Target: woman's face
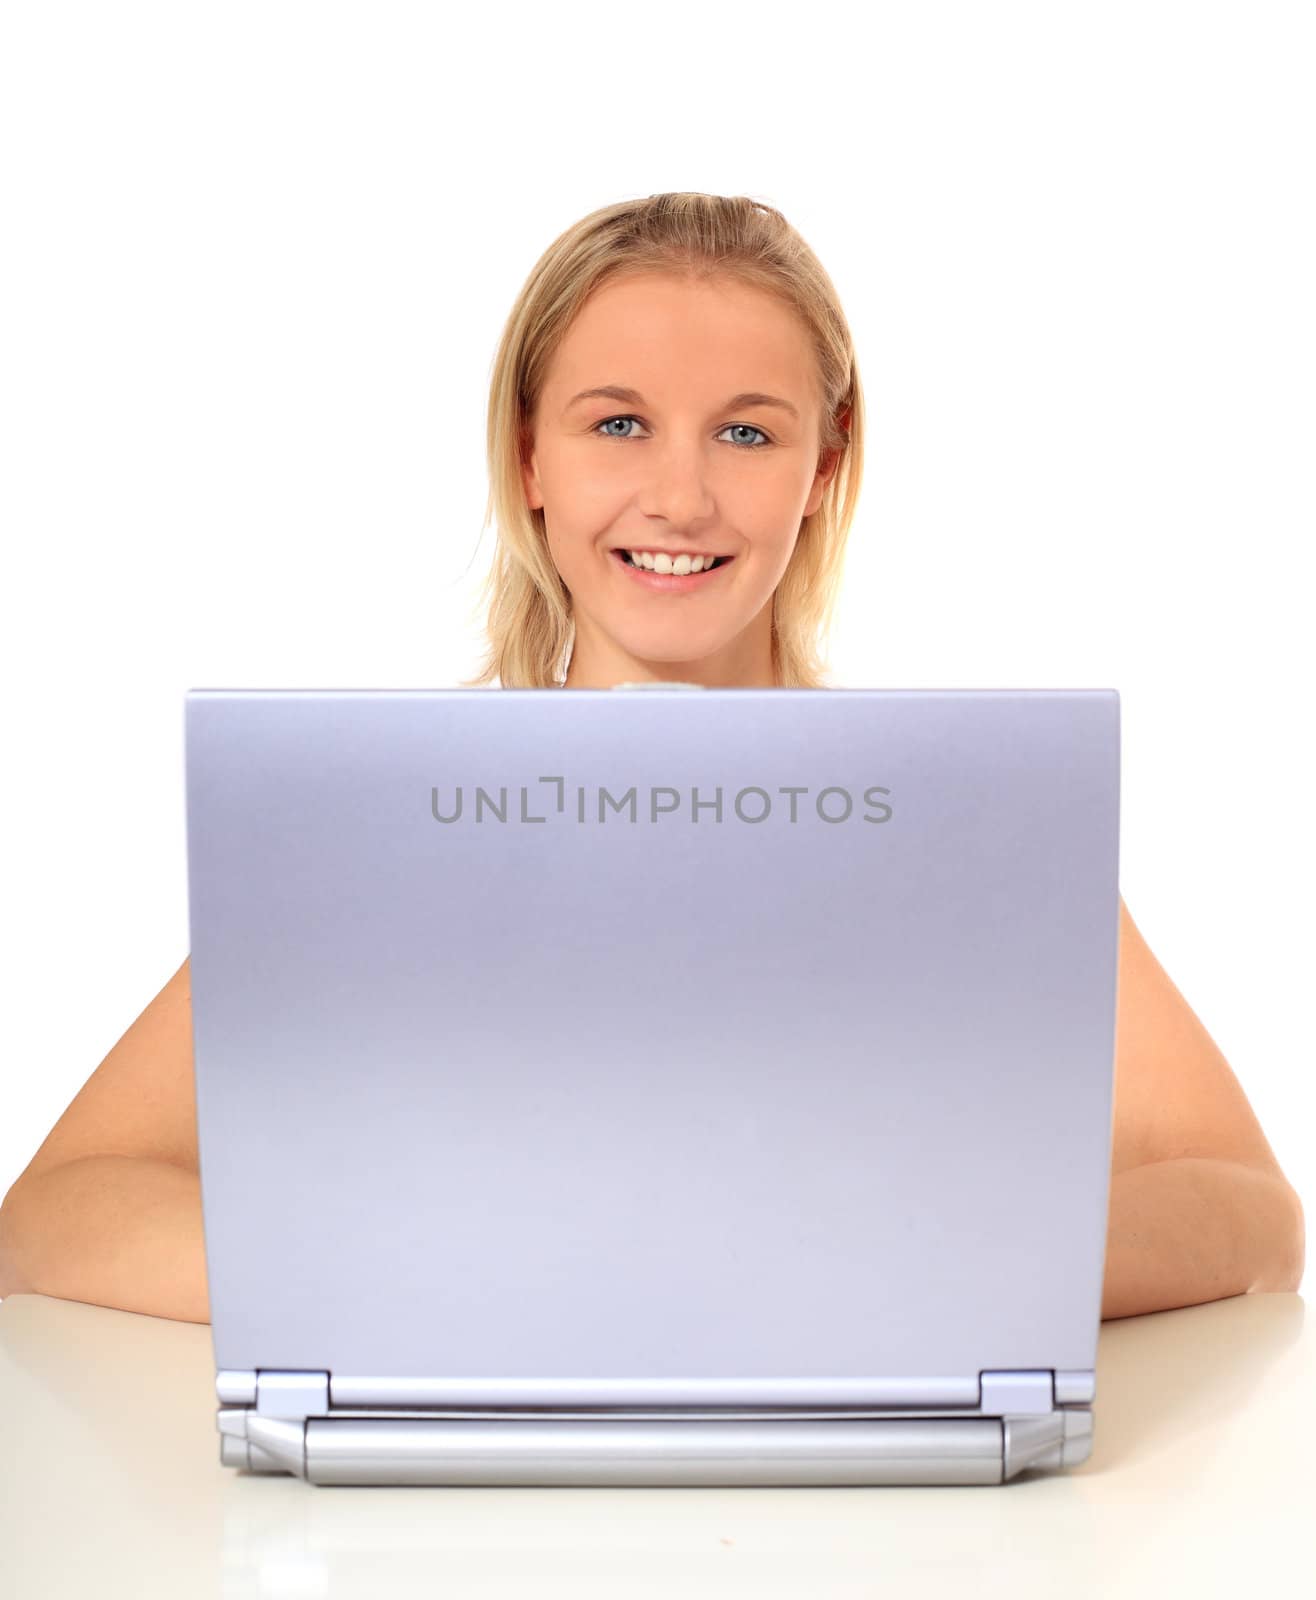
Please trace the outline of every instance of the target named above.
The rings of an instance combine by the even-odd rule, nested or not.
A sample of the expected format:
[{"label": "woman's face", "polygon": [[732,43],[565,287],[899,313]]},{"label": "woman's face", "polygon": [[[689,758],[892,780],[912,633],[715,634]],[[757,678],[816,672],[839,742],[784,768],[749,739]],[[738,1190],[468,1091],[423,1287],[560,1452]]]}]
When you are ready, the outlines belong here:
[{"label": "woman's face", "polygon": [[[695,283],[679,276],[647,274],[608,282],[587,300],[554,356],[534,418],[531,455],[523,468],[527,504],[544,511],[549,551],[571,596],[576,633],[567,687],[607,687],[622,681],[685,680],[717,686],[772,686],[770,636],[772,595],[791,557],[802,518],[817,510],[836,458],[819,471],[820,419],[815,357],[800,319],[768,293],[728,281]],[[624,564],[626,551],[729,557],[713,571],[685,577],[642,574]],[[616,392],[583,397],[581,392],[608,387]]]}]

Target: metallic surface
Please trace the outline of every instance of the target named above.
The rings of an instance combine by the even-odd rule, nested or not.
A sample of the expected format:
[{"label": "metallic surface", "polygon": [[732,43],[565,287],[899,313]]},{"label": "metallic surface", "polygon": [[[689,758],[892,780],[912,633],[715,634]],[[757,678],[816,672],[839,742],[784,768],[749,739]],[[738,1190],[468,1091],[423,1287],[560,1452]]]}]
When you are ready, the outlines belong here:
[{"label": "metallic surface", "polygon": [[[221,1464],[257,1473],[285,1473],[323,1484],[524,1484],[619,1485],[1004,1483],[1030,1467],[1056,1471],[1086,1461],[1092,1449],[1092,1417],[1088,1406],[1055,1410],[1055,1375],[1048,1370],[980,1373],[979,1420],[912,1411],[896,1416],[753,1412],[728,1406],[720,1413],[688,1410],[644,1413],[611,1406],[590,1414],[546,1407],[537,1413],[511,1410],[436,1416],[343,1416],[325,1372],[258,1372],[254,1406],[222,1404],[217,1414]],[[398,1386],[360,1384],[352,1394],[357,1404],[400,1406]],[[232,1373],[223,1373],[216,1387],[230,1393],[240,1386]]]},{"label": "metallic surface", "polygon": [[[306,1370],[518,1392],[577,1402],[740,1390],[754,1404],[843,1393],[856,1403],[929,1378],[975,1385],[982,1367],[1086,1372],[1095,1366],[1109,1174],[1118,911],[1119,707],[1115,691],[545,691],[205,691],[188,695],[187,740],[192,993],[203,1208],[217,1368]],[[430,788],[530,791],[548,825],[435,823]],[[677,787],[688,799],[680,818],[576,822],[574,788]],[[798,823],[731,819],[730,796],[743,787],[808,786]],[[822,786],[848,789],[857,815],[828,825],[811,808]],[[690,819],[688,794],[722,785],[727,820]],[[880,784],[894,815],[879,826],[858,821],[864,790]],[[547,810],[543,776],[565,779],[566,813]]]},{"label": "metallic surface", "polygon": [[221,1464],[259,1473],[285,1473],[319,1484],[622,1485],[826,1485],[1001,1484],[1027,1469],[1056,1470],[1081,1464],[1092,1452],[1092,1417],[1088,1411],[1062,1411],[1045,1416],[998,1419],[878,1420],[721,1420],[401,1419],[355,1418],[276,1421],[245,1411],[220,1414]]},{"label": "metallic surface", "polygon": [[794,1485],[1001,1484],[1028,1469],[1058,1470],[1087,1461],[1092,1449],[1092,1416],[1086,1408],[1007,1418],[878,1419],[512,1418],[347,1418],[269,1419],[250,1409],[223,1409],[218,1413],[222,1464],[257,1473],[285,1473],[319,1484],[624,1485]]}]

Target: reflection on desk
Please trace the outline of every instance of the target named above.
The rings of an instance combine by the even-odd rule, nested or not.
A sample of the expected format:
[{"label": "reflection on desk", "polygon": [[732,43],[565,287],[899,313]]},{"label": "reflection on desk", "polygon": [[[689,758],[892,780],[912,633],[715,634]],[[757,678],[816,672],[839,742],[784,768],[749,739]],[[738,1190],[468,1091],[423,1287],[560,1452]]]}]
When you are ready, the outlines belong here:
[{"label": "reflection on desk", "polygon": [[9,1600],[234,1596],[427,1596],[454,1588],[489,1595],[647,1596],[866,1597],[882,1592],[1008,1597],[1225,1596],[1274,1582],[1283,1595],[1311,1589],[1316,1427],[1316,1352],[1300,1296],[1255,1294],[1101,1325],[1092,1456],[1082,1467],[994,1488],[328,1488],[289,1478],[243,1475],[219,1465],[210,1328],[38,1296],[17,1294],[0,1303],[0,1592]]}]

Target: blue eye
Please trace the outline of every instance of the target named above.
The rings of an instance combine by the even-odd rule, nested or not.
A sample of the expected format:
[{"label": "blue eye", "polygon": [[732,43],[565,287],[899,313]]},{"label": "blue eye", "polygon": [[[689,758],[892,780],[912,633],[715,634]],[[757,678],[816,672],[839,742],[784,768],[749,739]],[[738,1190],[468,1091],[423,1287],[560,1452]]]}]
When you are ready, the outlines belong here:
[{"label": "blue eye", "polygon": [[[729,441],[738,449],[759,450],[773,443],[763,431],[753,425],[743,424],[732,424],[720,431],[726,432],[734,429],[758,434],[762,443],[755,443],[735,440]],[[610,427],[612,423],[637,422],[641,419],[628,415],[604,419],[594,427],[596,434],[601,429]],[[634,435],[610,433],[604,436],[615,439],[629,439]]]},{"label": "blue eye", "polygon": [[762,430],[748,424],[730,424],[724,431],[739,430],[757,433],[763,441],[763,444],[754,444],[741,441],[730,441],[741,448],[758,449],[772,442]]}]

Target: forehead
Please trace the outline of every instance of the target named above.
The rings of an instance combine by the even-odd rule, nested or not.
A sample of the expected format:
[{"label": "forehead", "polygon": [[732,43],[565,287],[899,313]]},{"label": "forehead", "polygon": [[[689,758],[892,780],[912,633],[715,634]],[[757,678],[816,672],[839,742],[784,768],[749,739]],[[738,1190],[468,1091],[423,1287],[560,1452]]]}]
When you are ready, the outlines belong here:
[{"label": "forehead", "polygon": [[608,282],[591,294],[573,321],[551,363],[545,385],[560,393],[605,383],[623,384],[646,393],[678,380],[683,388],[762,389],[793,399],[803,410],[813,389],[815,363],[806,330],[799,316],[772,293],[726,279],[695,281],[680,277],[647,273]]}]

